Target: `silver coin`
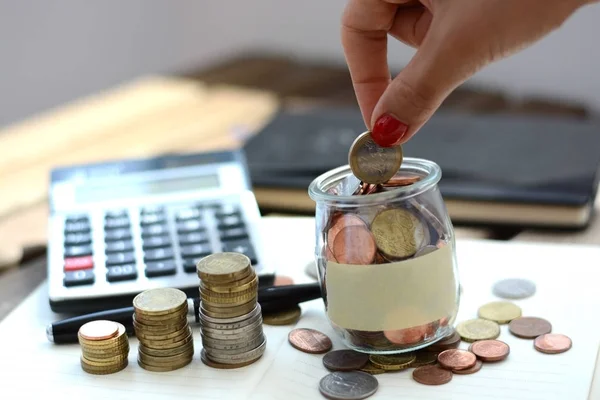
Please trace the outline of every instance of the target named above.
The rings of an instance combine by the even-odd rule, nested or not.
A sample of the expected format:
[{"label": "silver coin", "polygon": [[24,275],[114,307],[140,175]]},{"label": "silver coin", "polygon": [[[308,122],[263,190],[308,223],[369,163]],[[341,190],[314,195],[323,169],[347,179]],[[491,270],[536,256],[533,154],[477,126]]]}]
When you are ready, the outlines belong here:
[{"label": "silver coin", "polygon": [[334,400],[357,400],[364,399],[374,394],[378,388],[378,382],[376,378],[366,372],[358,371],[338,372],[340,371],[329,374],[322,378],[319,384],[319,390],[325,397]]},{"label": "silver coin", "polygon": [[401,166],[403,158],[402,146],[387,147],[385,148],[376,144],[372,138],[371,133],[367,131],[358,136],[351,146],[348,158],[351,169],[354,175],[363,182],[371,184],[380,184],[389,180],[397,173]]},{"label": "silver coin", "polygon": [[202,342],[204,347],[209,347],[215,349],[221,349],[225,350],[232,349],[238,349],[248,345],[248,343],[258,340],[264,333],[259,330],[258,334],[252,337],[249,336],[241,339],[229,340],[225,340],[215,339],[201,335]]},{"label": "silver coin", "polygon": [[266,346],[266,337],[265,340],[257,347],[246,352],[235,355],[215,356],[211,353],[207,352],[208,357],[212,360],[219,363],[228,364],[238,364],[253,360],[257,358],[263,354],[265,350]]},{"label": "silver coin", "polygon": [[261,318],[254,321],[253,323],[246,326],[234,329],[215,329],[203,326],[201,331],[208,336],[217,337],[217,338],[221,336],[228,337],[233,337],[236,335],[243,335],[251,331],[252,331],[258,327],[262,327],[262,318]]},{"label": "silver coin", "polygon": [[254,309],[248,313],[237,317],[227,318],[216,318],[208,316],[202,313],[202,311],[200,308],[200,318],[205,321],[212,322],[212,323],[229,324],[239,322],[253,317],[257,314],[261,314],[261,308],[259,302]]},{"label": "silver coin", "polygon": [[262,324],[257,324],[253,329],[246,331],[242,333],[234,334],[224,334],[212,332],[208,332],[204,329],[202,332],[203,337],[212,339],[229,341],[232,340],[242,340],[247,338],[256,336],[260,332],[262,332]]},{"label": "silver coin", "polygon": [[200,318],[200,323],[203,328],[226,330],[238,329],[250,325],[254,323],[258,320],[262,320],[262,316],[259,312],[256,315],[247,319],[238,322],[230,323],[214,323]]},{"label": "silver coin", "polygon": [[534,295],[536,291],[536,286],[534,282],[525,279],[511,278],[512,279],[507,279],[496,282],[493,287],[493,294],[499,297],[509,299],[523,299]]},{"label": "silver coin", "polygon": [[213,354],[218,357],[221,357],[230,355],[234,355],[246,352],[251,350],[255,348],[262,343],[264,339],[264,335],[261,337],[259,337],[255,340],[251,342],[248,342],[248,345],[243,345],[235,349],[216,349],[206,346],[203,347],[206,352]]}]

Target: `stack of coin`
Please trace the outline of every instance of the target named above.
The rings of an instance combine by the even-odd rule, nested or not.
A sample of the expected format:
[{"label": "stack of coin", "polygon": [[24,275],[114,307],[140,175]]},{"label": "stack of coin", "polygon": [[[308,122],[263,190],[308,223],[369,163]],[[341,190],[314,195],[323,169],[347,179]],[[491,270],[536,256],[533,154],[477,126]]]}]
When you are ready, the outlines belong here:
[{"label": "stack of coin", "polygon": [[175,370],[184,367],[192,361],[194,350],[192,332],[187,320],[188,309],[187,296],[181,290],[170,288],[159,288],[145,291],[136,296],[133,301],[134,311],[133,322],[136,336],[139,340],[138,355],[138,364],[143,368],[150,371],[163,372]]},{"label": "stack of coin", "polygon": [[116,322],[104,320],[97,320],[85,324],[81,326],[78,332],[78,340],[81,346],[82,352],[80,359],[81,366],[84,371],[91,374],[101,375],[114,373],[123,370],[128,364],[129,345],[128,338],[125,327],[121,324]]},{"label": "stack of coin", "polygon": [[214,254],[206,257],[199,261],[197,265],[198,275],[201,281],[200,286],[201,304],[200,309],[201,331],[203,347],[201,358],[206,365],[217,368],[239,368],[253,363],[263,355],[266,345],[266,339],[263,333],[261,309],[257,302],[258,286],[258,278],[248,257],[240,253],[229,252]]}]

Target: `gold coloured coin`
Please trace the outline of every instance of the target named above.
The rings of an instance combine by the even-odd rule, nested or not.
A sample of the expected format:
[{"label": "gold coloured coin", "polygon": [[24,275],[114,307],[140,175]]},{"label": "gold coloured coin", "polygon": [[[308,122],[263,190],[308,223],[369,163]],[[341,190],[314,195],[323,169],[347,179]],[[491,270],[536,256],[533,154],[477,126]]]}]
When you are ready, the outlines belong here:
[{"label": "gold coloured coin", "polygon": [[80,363],[83,370],[87,373],[97,375],[103,375],[112,374],[120,371],[124,369],[128,366],[128,361],[127,359],[122,363],[118,364],[108,367],[95,367],[86,363],[82,361]]},{"label": "gold coloured coin", "polygon": [[206,365],[213,368],[222,369],[234,369],[244,367],[252,364],[262,357],[262,355],[256,359],[243,362],[236,364],[223,364],[210,360],[207,355],[204,349],[202,349],[201,354],[201,361]]},{"label": "gold coloured coin", "polygon": [[133,305],[136,311],[136,314],[143,314],[146,316],[160,316],[170,314],[175,310],[177,310],[187,304],[187,297],[183,291],[172,288],[158,288],[156,289],[149,289],[137,295],[133,301]]},{"label": "gold coloured coin", "polygon": [[126,334],[126,330],[125,326],[119,323],[115,322],[118,328],[118,332],[117,335],[108,339],[100,340],[90,340],[86,339],[79,334],[78,335],[78,340],[81,346],[87,346],[97,348],[108,348],[122,343],[128,340]]},{"label": "gold coloured coin", "polygon": [[479,340],[496,339],[500,334],[500,327],[496,322],[479,318],[463,321],[456,326],[456,331],[465,342],[474,342]]},{"label": "gold coloured coin", "polygon": [[416,355],[413,353],[403,353],[405,354],[391,355],[370,355],[369,359],[372,364],[377,367],[383,369],[387,371],[392,371],[401,370],[410,367],[412,363],[416,360]]},{"label": "gold coloured coin", "polygon": [[143,362],[148,365],[159,366],[168,365],[179,364],[183,362],[188,359],[193,357],[194,350],[193,347],[181,353],[176,354],[169,356],[156,356],[145,354],[141,349],[138,353],[138,358]]},{"label": "gold coloured coin", "polygon": [[167,372],[176,370],[184,367],[191,363],[193,359],[192,357],[184,360],[180,363],[166,366],[157,366],[145,364],[142,360],[141,361],[138,356],[138,365],[142,368],[149,371],[156,372]]},{"label": "gold coloured coin", "polygon": [[180,311],[176,313],[165,315],[160,318],[153,318],[151,319],[139,314],[134,314],[135,321],[138,325],[142,325],[151,329],[154,327],[157,329],[163,328],[167,326],[176,325],[183,322],[187,320],[187,315],[188,309],[187,305]]},{"label": "gold coloured coin", "polygon": [[115,322],[106,320],[97,320],[86,323],[80,327],[79,331],[79,335],[83,338],[87,340],[94,341],[98,341],[102,340],[109,339],[118,335],[119,327]]},{"label": "gold coloured coin", "polygon": [[81,362],[85,363],[88,365],[96,367],[109,367],[124,362],[125,359],[127,359],[127,356],[115,356],[113,360],[106,361],[104,360],[99,361],[97,360],[91,360],[81,355],[80,358]]},{"label": "gold coloured coin", "polygon": [[479,308],[478,313],[479,318],[493,321],[499,324],[505,324],[522,315],[522,309],[513,303],[505,301],[497,301],[495,302],[491,302],[484,305]]},{"label": "gold coloured coin", "polygon": [[164,341],[170,339],[175,339],[179,337],[185,337],[189,329],[189,325],[187,324],[180,329],[166,334],[162,334],[156,335],[151,333],[151,334],[141,331],[136,331],[136,337],[144,341]]},{"label": "gold coloured coin", "polygon": [[246,277],[235,282],[235,286],[233,285],[228,286],[223,284],[219,285],[215,285],[202,281],[199,288],[203,291],[226,294],[244,292],[248,290],[255,290],[258,286],[258,277],[255,273],[251,273]]},{"label": "gold coloured coin", "polygon": [[106,349],[97,349],[85,347],[82,347],[82,353],[86,358],[91,359],[99,359],[108,358],[118,354],[124,354],[129,352],[130,347],[128,343]]},{"label": "gold coloured coin", "polygon": [[295,306],[295,307],[289,310],[284,311],[276,313],[267,314],[263,315],[263,323],[269,325],[288,325],[296,323],[299,319],[301,315],[301,309],[299,306]]},{"label": "gold coloured coin", "polygon": [[197,263],[197,269],[200,279],[205,282],[216,283],[229,282],[238,280],[248,275],[251,270],[251,263],[249,258],[244,254],[233,252],[224,252],[210,255],[203,258]]},{"label": "gold coloured coin", "polygon": [[190,340],[186,343],[178,347],[170,349],[155,349],[149,348],[144,345],[140,343],[138,347],[138,350],[149,356],[163,357],[172,356],[183,353],[183,352],[188,351],[194,347],[194,342]]},{"label": "gold coloured coin", "polygon": [[237,305],[244,304],[254,299],[257,295],[256,290],[252,291],[249,291],[243,294],[227,297],[211,297],[204,292],[201,292],[201,299],[204,304],[208,303],[215,307],[229,307],[232,305]]},{"label": "gold coloured coin", "polygon": [[[216,307],[213,303],[202,302],[201,305],[203,312],[206,311],[210,312],[214,314],[218,314],[220,318],[226,318],[230,315],[232,317],[239,313],[244,314],[248,313],[254,309],[257,303],[256,298],[254,298],[250,301],[245,303],[228,305],[224,307],[220,305]],[[206,315],[212,316],[210,313]]]},{"label": "gold coloured coin", "polygon": [[425,225],[411,212],[407,210],[398,208],[389,208],[377,214],[371,225],[371,229],[378,249],[388,257],[399,258],[405,258],[413,256],[417,251],[428,243],[429,239],[429,231]]},{"label": "gold coloured coin", "polygon": [[386,370],[378,367],[369,361],[365,366],[360,369],[361,371],[366,372],[372,375],[383,374],[387,372]]},{"label": "gold coloured coin", "polygon": [[352,144],[349,151],[348,160],[351,169],[355,177],[365,183],[372,184],[381,184],[386,182],[394,176],[400,168],[403,160],[402,146],[397,146],[384,148],[377,145],[373,139],[370,131],[366,131],[358,136]]},{"label": "gold coloured coin", "polygon": [[180,342],[188,336],[192,334],[191,329],[188,325],[184,330],[178,332],[177,336],[170,337],[168,338],[148,339],[141,337],[136,334],[140,342],[141,342],[150,347],[157,348],[154,346],[166,345]]}]

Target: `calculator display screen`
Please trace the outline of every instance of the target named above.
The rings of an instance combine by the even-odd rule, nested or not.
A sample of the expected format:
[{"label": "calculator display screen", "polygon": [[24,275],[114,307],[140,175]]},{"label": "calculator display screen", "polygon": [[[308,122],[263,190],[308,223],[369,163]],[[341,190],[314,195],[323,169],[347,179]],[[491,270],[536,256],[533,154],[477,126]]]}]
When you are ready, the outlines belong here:
[{"label": "calculator display screen", "polygon": [[219,187],[219,181],[217,173],[210,175],[206,175],[189,177],[137,182],[114,182],[110,185],[87,185],[77,191],[77,202],[81,203],[120,199],[144,196],[160,195],[169,193],[199,190],[211,189]]}]

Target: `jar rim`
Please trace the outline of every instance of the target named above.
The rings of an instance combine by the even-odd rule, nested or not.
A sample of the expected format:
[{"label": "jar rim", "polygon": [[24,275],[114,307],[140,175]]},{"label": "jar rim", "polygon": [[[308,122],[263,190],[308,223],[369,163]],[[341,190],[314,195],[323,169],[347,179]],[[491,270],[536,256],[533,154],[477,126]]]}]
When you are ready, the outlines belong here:
[{"label": "jar rim", "polygon": [[365,196],[347,195],[336,195],[328,193],[322,189],[336,180],[340,180],[350,176],[354,176],[348,164],[332,169],[320,175],[311,182],[308,189],[309,195],[315,202],[323,201],[335,203],[340,202],[348,204],[357,204],[380,203],[387,200],[407,198],[416,196],[428,190],[439,182],[442,176],[441,169],[437,163],[425,159],[409,157],[404,157],[398,173],[419,171],[425,174],[424,178],[410,185],[398,187],[390,190]]}]

